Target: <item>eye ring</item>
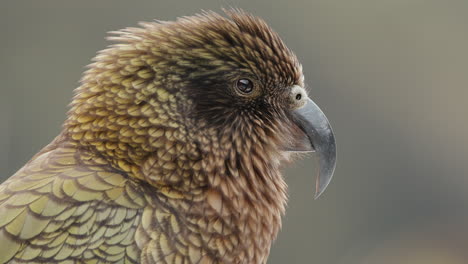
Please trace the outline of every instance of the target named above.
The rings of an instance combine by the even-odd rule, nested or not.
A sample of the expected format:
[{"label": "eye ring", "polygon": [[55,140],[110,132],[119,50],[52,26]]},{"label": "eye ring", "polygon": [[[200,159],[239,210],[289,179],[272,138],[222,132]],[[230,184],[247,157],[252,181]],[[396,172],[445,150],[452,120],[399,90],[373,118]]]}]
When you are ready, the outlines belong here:
[{"label": "eye ring", "polygon": [[236,89],[240,91],[241,93],[245,94],[249,94],[253,92],[254,88],[254,82],[249,79],[245,78],[241,78],[237,80],[235,84]]}]

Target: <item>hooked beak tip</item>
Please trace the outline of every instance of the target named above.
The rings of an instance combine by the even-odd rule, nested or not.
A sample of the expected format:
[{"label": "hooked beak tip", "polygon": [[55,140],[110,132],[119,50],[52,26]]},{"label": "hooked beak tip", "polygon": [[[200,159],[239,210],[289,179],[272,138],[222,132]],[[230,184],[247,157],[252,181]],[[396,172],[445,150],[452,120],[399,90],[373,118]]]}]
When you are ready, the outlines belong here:
[{"label": "hooked beak tip", "polygon": [[306,105],[299,109],[295,110],[295,114],[298,123],[309,139],[310,141],[310,145],[314,148],[319,160],[319,171],[316,182],[315,195],[316,200],[325,191],[333,176],[336,164],[336,146],[334,134],[329,121],[319,107],[309,98],[308,99]]}]

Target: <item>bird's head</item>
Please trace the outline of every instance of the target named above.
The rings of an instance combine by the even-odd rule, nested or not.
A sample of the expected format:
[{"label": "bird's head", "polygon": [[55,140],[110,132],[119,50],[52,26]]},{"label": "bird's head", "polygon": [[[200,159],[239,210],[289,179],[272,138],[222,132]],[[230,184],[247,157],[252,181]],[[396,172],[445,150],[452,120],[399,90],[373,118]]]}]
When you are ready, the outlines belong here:
[{"label": "bird's head", "polygon": [[[122,169],[139,175],[151,170],[153,175],[169,175],[171,171],[180,170],[187,175],[193,174],[194,169],[216,171],[226,169],[236,176],[239,167],[253,174],[263,174],[259,169],[277,168],[276,164],[288,153],[314,150],[318,153],[321,171],[318,180],[316,194],[320,194],[330,181],[335,165],[335,142],[329,123],[321,111],[308,96],[304,86],[302,68],[295,55],[285,45],[280,38],[263,20],[239,10],[229,10],[226,18],[213,12],[181,18],[174,22],[162,22],[142,23],[140,28],[129,28],[115,33],[110,39],[119,42],[99,53],[82,79],[82,85],[77,89],[64,130],[77,142],[94,148]],[[169,180],[160,176],[152,176],[155,184],[165,185]],[[184,179],[174,179],[174,184],[183,184]],[[204,162],[204,156],[209,156]]]}]

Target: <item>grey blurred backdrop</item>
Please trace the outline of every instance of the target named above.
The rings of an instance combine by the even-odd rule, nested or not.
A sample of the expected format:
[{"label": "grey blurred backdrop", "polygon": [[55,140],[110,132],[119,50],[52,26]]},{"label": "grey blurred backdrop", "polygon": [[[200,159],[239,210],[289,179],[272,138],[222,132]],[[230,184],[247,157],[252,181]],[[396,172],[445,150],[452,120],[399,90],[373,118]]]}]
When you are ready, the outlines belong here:
[{"label": "grey blurred backdrop", "polygon": [[284,171],[289,186],[290,200],[282,231],[274,245],[269,263],[372,264],[400,263],[451,264],[468,263],[468,119],[468,0],[404,0],[271,0],[267,1],[227,0],[184,1],[178,0],[130,1],[117,0],[83,1],[2,1],[0,7],[0,180],[4,180],[16,171],[34,154],[58,134],[70,99],[84,68],[97,51],[110,44],[104,40],[107,32],[153,19],[172,20],[178,16],[194,14],[202,9],[211,9],[219,11],[221,7],[238,6],[264,18],[296,53],[303,64],[307,84],[311,89],[311,95],[327,114],[335,130],[338,143],[338,164],[335,177],[325,194],[317,201],[313,200],[315,165],[313,157],[301,161]]}]

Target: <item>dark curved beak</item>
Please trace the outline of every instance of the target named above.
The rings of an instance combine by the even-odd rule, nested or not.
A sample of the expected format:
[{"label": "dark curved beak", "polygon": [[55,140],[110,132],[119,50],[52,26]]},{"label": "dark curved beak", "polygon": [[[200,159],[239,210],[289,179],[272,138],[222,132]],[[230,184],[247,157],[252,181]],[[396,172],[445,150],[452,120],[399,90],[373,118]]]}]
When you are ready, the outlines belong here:
[{"label": "dark curved beak", "polygon": [[294,111],[293,114],[296,120],[297,125],[301,128],[307,137],[312,148],[307,149],[303,149],[300,151],[311,151],[315,150],[319,159],[319,174],[316,179],[316,186],[315,199],[317,199],[325,190],[332,178],[336,164],[336,147],[334,134],[328,120],[320,108],[309,98],[307,98],[306,103],[303,107]]}]

